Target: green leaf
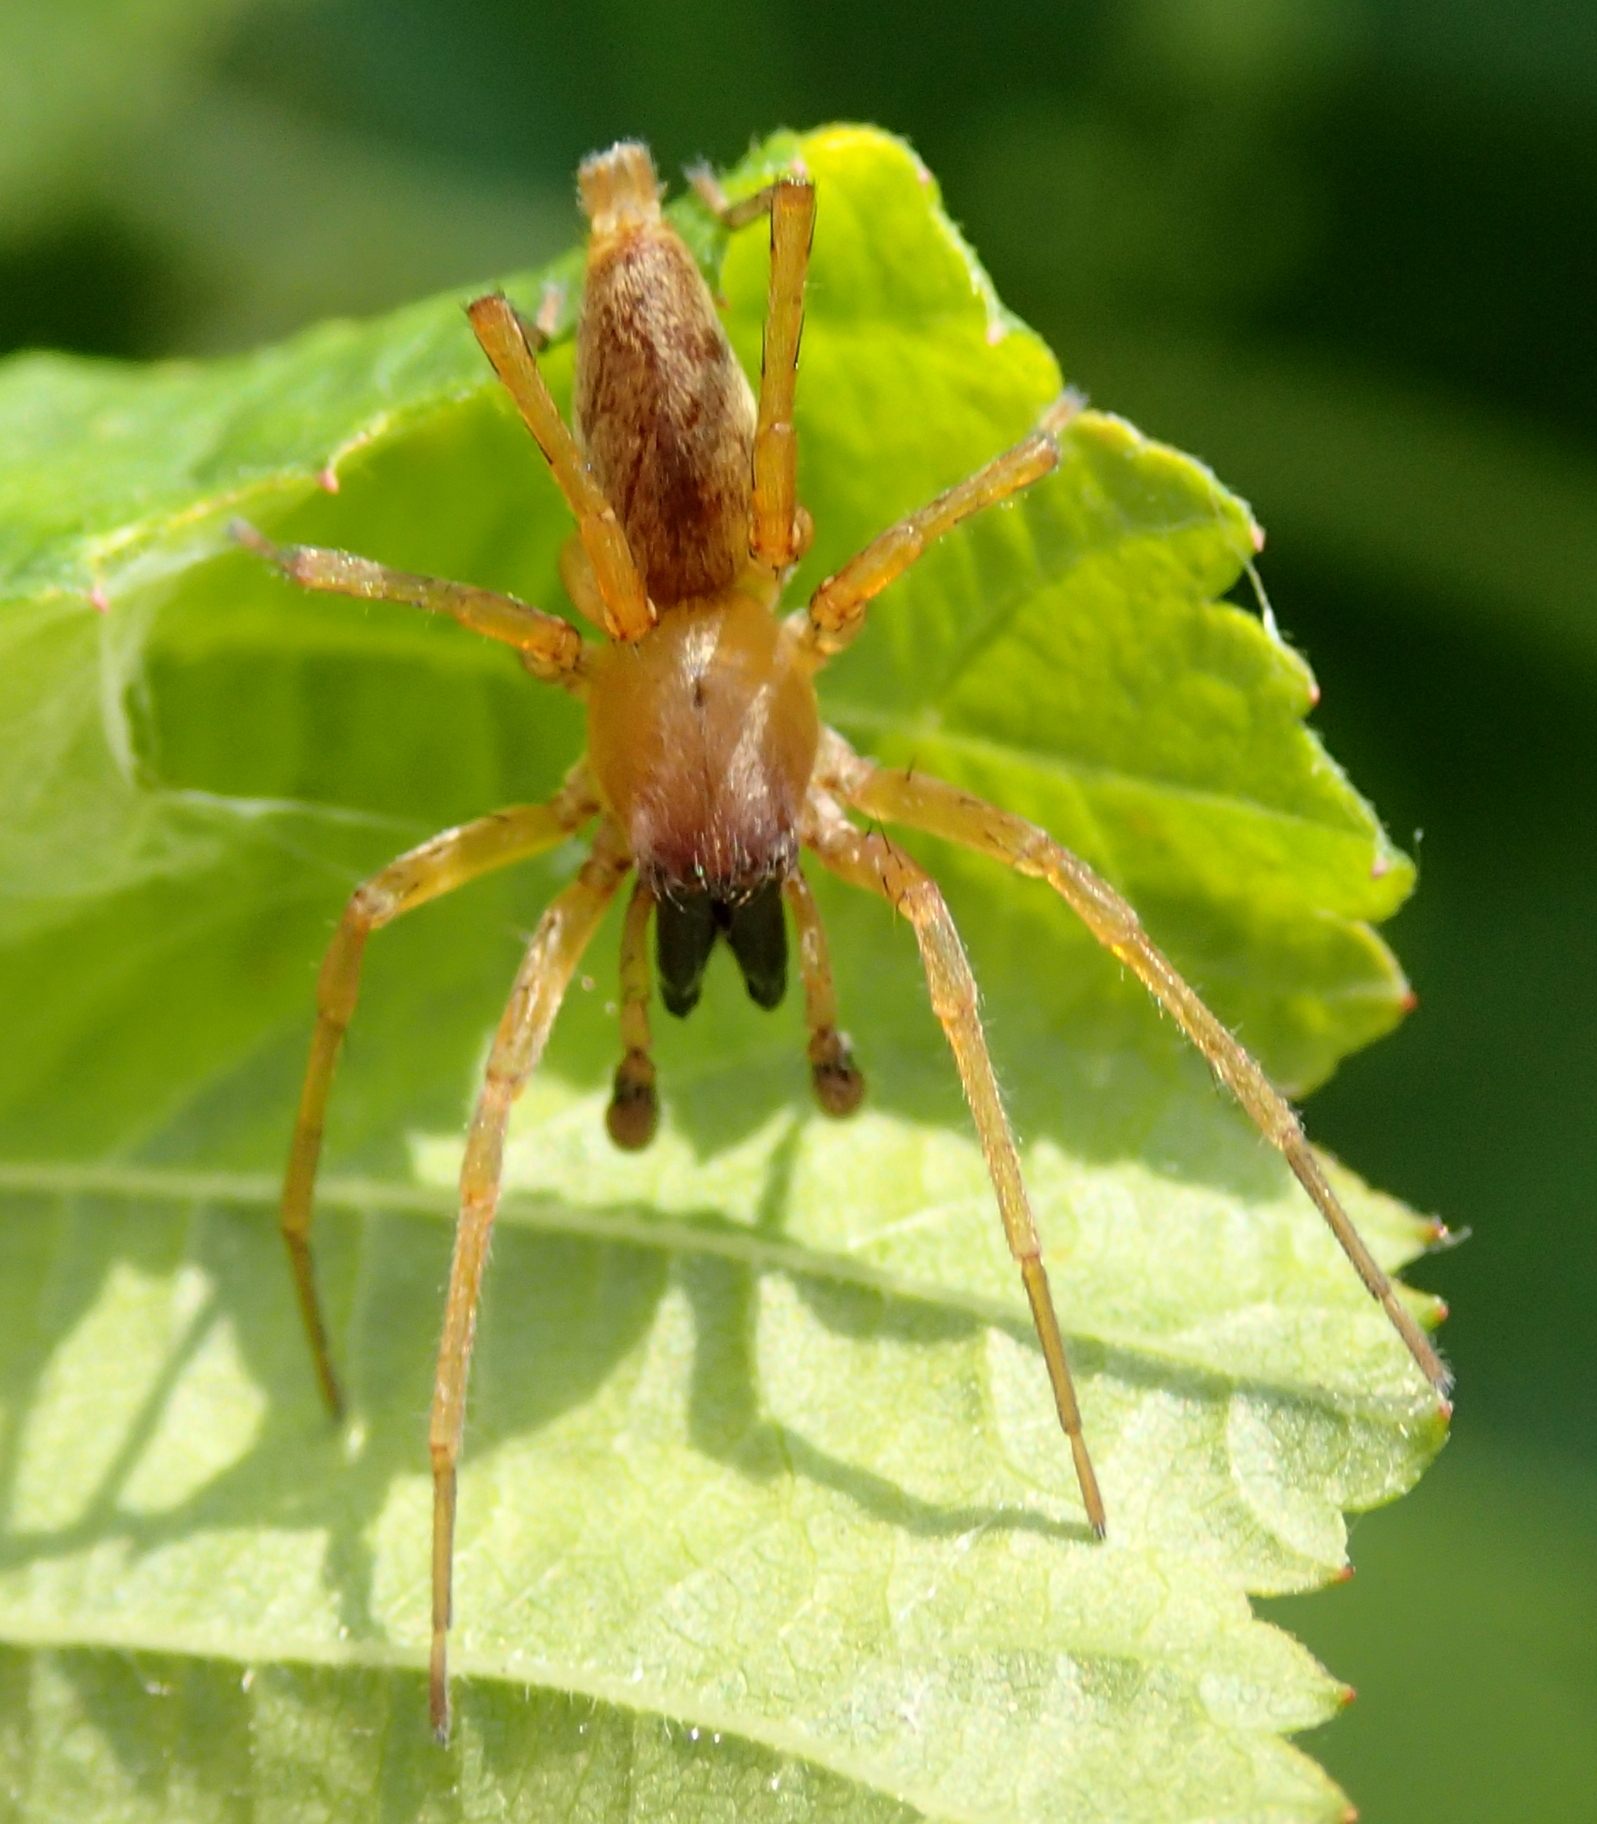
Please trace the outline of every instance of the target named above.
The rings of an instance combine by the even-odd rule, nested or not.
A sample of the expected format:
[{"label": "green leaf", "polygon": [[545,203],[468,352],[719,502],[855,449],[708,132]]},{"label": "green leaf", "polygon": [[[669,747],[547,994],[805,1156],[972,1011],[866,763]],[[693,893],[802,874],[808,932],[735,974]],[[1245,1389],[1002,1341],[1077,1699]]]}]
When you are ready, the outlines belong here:
[{"label": "green leaf", "polygon": [[[225,543],[227,517],[506,588],[555,607],[564,511],[448,298],[210,367],[133,371],[34,357],[0,374],[0,991],[12,1041],[0,1058],[2,1640],[0,1783],[23,1818],[548,1817],[1304,1819],[1341,1817],[1346,1801],[1282,1735],[1329,1717],[1346,1694],[1290,1637],[1251,1618],[1246,1593],[1313,1588],[1346,1566],[1345,1516],[1408,1488],[1443,1439],[1435,1402],[1280,1163],[1121,973],[1040,890],[925,844],[968,938],[1047,1244],[1111,1516],[1108,1543],[1089,1540],[1017,1280],[907,934],[885,908],[818,886],[872,1099],[853,1122],[828,1124],[806,1102],[799,1010],[761,1015],[720,971],[691,1022],[658,1033],[667,1118],[650,1153],[611,1153],[599,1119],[615,1049],[612,919],[518,1113],[476,1364],[456,1561],[457,1743],[433,1749],[424,1724],[429,1488],[423,1427],[464,1109],[522,937],[577,849],[439,905],[378,941],[335,1097],[316,1245],[356,1420],[342,1438],[321,1421],[274,1231],[275,1174],[302,1065],[317,954],[352,880],[431,827],[549,791],[581,744],[579,711],[529,684],[508,654],[400,609],[301,598]],[[1223,602],[1257,547],[1249,512],[1197,464],[1089,412],[1053,481],[945,542],[874,608],[868,633],[822,682],[825,711],[870,750],[952,776],[1047,824],[1130,890],[1159,938],[1282,1078],[1306,1086],[1400,1016],[1403,978],[1370,926],[1404,898],[1412,872],[1303,723],[1312,681],[1253,610]],[[745,187],[801,149],[821,198],[800,398],[801,482],[817,531],[796,595],[889,520],[1024,432],[1061,383],[1051,355],[1002,309],[911,153],[877,132],[841,128],[765,147],[731,181]],[[745,361],[756,365],[765,279],[759,231],[723,243],[684,205]],[[1354,1217],[1390,1267],[1415,1257],[1435,1229],[1339,1170]]]}]

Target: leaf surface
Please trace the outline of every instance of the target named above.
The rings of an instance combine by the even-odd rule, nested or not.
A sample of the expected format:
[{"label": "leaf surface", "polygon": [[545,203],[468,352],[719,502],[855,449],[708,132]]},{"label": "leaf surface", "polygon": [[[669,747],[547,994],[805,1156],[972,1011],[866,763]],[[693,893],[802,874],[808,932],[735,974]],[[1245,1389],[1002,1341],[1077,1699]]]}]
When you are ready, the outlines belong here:
[{"label": "leaf surface", "polygon": [[[214,366],[133,371],[39,356],[0,369],[0,986],[13,1040],[0,1060],[3,1376],[0,1777],[24,1818],[342,1817],[359,1803],[396,1817],[1339,1818],[1346,1801],[1282,1735],[1330,1716],[1344,1693],[1289,1637],[1251,1618],[1246,1593],[1314,1587],[1345,1566],[1345,1515],[1409,1487],[1443,1437],[1434,1402],[1287,1173],[1139,994],[1037,889],[926,845],[968,939],[1041,1221],[1112,1521],[1107,1544],[1089,1541],[1013,1268],[907,935],[885,908],[818,887],[871,1099],[857,1120],[829,1125],[806,1105],[799,1009],[758,1014],[719,968],[690,1023],[658,1022],[666,1120],[649,1154],[609,1152],[599,1120],[615,1052],[612,918],[518,1112],[476,1366],[456,1563],[457,1745],[440,1757],[423,1728],[429,1490],[423,1427],[464,1109],[520,943],[576,847],[397,925],[376,944],[334,1107],[316,1245],[356,1422],[337,1438],[320,1421],[274,1232],[275,1170],[295,1100],[319,948],[353,879],[436,826],[549,791],[581,744],[580,716],[494,649],[400,609],[300,598],[225,543],[228,516],[563,605],[553,565],[568,522],[449,297]],[[943,544],[874,607],[868,633],[823,681],[824,711],[871,752],[947,775],[1045,823],[1130,891],[1161,941],[1284,1081],[1306,1087],[1399,1017],[1405,984],[1372,925],[1401,903],[1412,872],[1306,726],[1309,673],[1232,590],[1257,546],[1250,513],[1201,467],[1104,414],[1083,414],[1053,480]],[[801,490],[817,524],[795,597],[886,523],[1024,433],[1061,383],[1051,355],[1002,309],[911,153],[879,133],[841,128],[765,147],[731,181],[751,186],[801,146],[821,197],[800,396]],[[725,246],[688,204],[681,219],[716,277],[739,352],[756,369],[766,269],[757,229]],[[1354,1216],[1389,1266],[1418,1254],[1432,1226],[1339,1172]]]}]

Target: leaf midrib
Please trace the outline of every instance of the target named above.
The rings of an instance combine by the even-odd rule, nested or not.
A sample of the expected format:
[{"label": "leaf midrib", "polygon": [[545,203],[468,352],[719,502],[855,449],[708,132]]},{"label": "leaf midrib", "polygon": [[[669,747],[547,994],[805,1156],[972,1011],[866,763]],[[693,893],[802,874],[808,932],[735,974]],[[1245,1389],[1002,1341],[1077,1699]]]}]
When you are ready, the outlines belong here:
[{"label": "leaf midrib", "polygon": [[[651,1717],[725,1735],[830,1772],[885,1798],[899,1798],[866,1763],[823,1752],[824,1742],[770,1725],[761,1715],[724,1713],[712,1706],[689,1708],[641,1686],[577,1674],[559,1662],[524,1656],[509,1670],[502,1655],[479,1655],[457,1645],[450,1650],[454,1678],[493,1684],[524,1694],[537,1686],[559,1697],[579,1696],[632,1716]],[[183,1658],[208,1665],[257,1666],[262,1655],[228,1650],[226,1633],[214,1642],[201,1630],[124,1625],[101,1615],[93,1633],[7,1617],[2,1638],[12,1646],[37,1650],[112,1651]],[[292,1650],[273,1649],[268,1657],[272,1665],[418,1675],[427,1662],[420,1644],[412,1653],[388,1639],[360,1640],[328,1636],[296,1643]],[[919,1799],[910,1801],[930,1819],[946,1820],[946,1824],[982,1824],[983,1815],[944,1809],[932,1811]],[[415,1721],[418,1736],[425,1727],[419,1694]]]},{"label": "leaf midrib", "polygon": [[[732,1222],[724,1228],[663,1216],[641,1219],[581,1206],[554,1192],[507,1191],[500,1202],[500,1217],[527,1231],[567,1234],[601,1244],[644,1248],[670,1255],[699,1254],[729,1261],[753,1272],[772,1271],[826,1281],[971,1318],[1027,1342],[1034,1340],[1030,1323],[1004,1300],[903,1277],[841,1255],[784,1243]],[[0,1162],[0,1194],[91,1196],[182,1204],[215,1203],[276,1213],[281,1186],[276,1175],[227,1171],[199,1172],[116,1163]],[[365,1215],[377,1211],[453,1222],[459,1204],[452,1190],[385,1179],[339,1175],[318,1182],[318,1207]],[[1215,1377],[1221,1372],[1201,1353],[1078,1323],[1066,1325],[1067,1341],[1089,1343],[1157,1369]],[[1277,1373],[1253,1383],[1351,1418],[1389,1419],[1390,1400],[1366,1400],[1351,1391]]]},{"label": "leaf midrib", "polygon": [[[502,1654],[478,1654],[457,1644],[450,1649],[454,1679],[495,1685],[525,1696],[540,1688],[557,1697],[582,1697],[629,1716],[659,1720],[722,1735],[831,1773],[874,1795],[918,1810],[930,1824],[990,1824],[994,1812],[952,1808],[938,1802],[940,1795],[889,1782],[886,1770],[873,1767],[867,1758],[837,1753],[833,1742],[782,1727],[762,1713],[737,1713],[712,1705],[671,1701],[640,1683],[620,1683],[540,1657],[519,1656],[511,1668]],[[274,1649],[268,1654],[228,1651],[226,1634],[214,1643],[200,1630],[122,1625],[102,1613],[93,1633],[7,1616],[0,1638],[15,1648],[51,1651],[118,1652],[186,1659],[203,1665],[257,1667],[265,1657],[275,1666],[415,1675],[418,1687],[416,1722],[418,1736],[423,1728],[419,1677],[427,1661],[420,1643],[412,1653],[388,1637],[365,1640],[328,1636],[296,1643],[292,1650]],[[1281,1751],[1321,1770],[1275,1730],[1271,1732]],[[1127,1659],[1128,1651],[1087,1647],[1085,1657]],[[1171,1656],[1153,1654],[1134,1663],[1171,1663]],[[1210,1723],[1223,1734],[1229,1726]]]}]

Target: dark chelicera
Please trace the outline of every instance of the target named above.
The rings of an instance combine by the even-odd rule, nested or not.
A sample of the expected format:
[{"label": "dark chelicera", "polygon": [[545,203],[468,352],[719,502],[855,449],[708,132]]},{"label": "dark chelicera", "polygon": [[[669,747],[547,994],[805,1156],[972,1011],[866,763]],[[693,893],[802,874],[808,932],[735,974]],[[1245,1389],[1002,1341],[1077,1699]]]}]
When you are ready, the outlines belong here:
[{"label": "dark chelicera", "polygon": [[751,999],[762,1008],[773,1009],[783,1000],[787,977],[787,939],[780,880],[773,877],[744,893],[730,894],[709,889],[665,892],[656,901],[656,950],[661,998],[668,1012],[683,1018],[698,1004],[707,963],[718,939],[724,938],[736,959]]}]

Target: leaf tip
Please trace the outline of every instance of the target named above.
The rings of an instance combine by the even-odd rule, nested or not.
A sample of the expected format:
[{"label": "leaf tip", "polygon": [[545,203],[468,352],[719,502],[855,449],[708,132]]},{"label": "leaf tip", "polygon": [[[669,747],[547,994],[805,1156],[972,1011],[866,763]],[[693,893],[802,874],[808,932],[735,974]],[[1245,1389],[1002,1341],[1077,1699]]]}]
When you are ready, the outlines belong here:
[{"label": "leaf tip", "polygon": [[317,485],[328,494],[338,494],[341,485],[333,463],[329,462],[322,467],[317,476]]},{"label": "leaf tip", "polygon": [[88,593],[87,598],[90,606],[97,613],[102,615],[109,612],[111,605],[110,600],[103,586],[99,583],[95,583]]}]

